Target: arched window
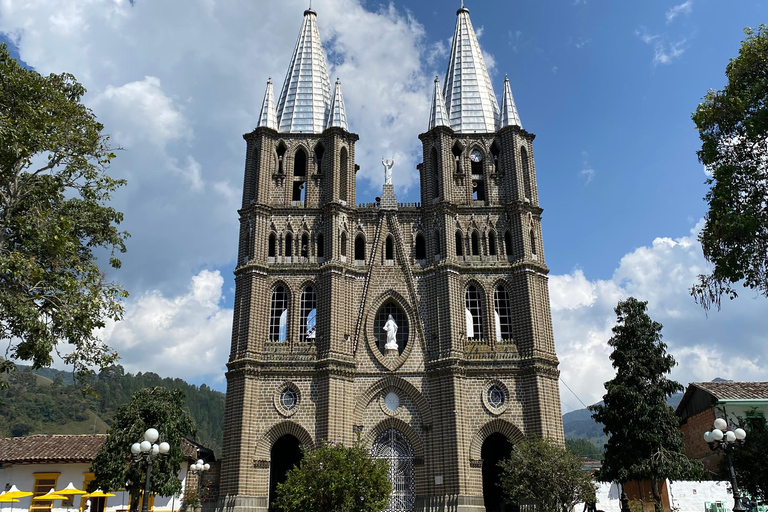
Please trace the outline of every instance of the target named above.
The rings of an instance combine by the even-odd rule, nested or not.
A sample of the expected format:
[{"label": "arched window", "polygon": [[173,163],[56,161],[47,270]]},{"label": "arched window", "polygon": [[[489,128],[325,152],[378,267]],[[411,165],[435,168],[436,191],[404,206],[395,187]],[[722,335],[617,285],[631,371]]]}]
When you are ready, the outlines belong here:
[{"label": "arched window", "polygon": [[435,257],[436,259],[440,257],[442,253],[441,250],[441,241],[440,232],[436,229],[434,233],[434,237]]},{"label": "arched window", "polygon": [[426,247],[424,238],[421,234],[417,234],[415,241],[415,259],[420,260],[426,260]]},{"label": "arched window", "polygon": [[496,341],[513,340],[512,326],[511,309],[509,297],[507,289],[500,285],[495,289],[494,296],[494,303],[496,327]]},{"label": "arched window", "polygon": [[304,202],[306,198],[306,185],[307,163],[308,158],[306,153],[303,148],[299,148],[294,157],[294,176],[292,198],[292,202]]},{"label": "arched window", "polygon": [[316,303],[317,303],[315,291],[313,287],[309,286],[302,291],[300,310],[301,320],[299,334],[300,341],[305,341],[315,339],[316,335]]},{"label": "arched window", "polygon": [[482,340],[482,309],[481,296],[474,284],[467,287],[465,295],[465,311],[466,323],[467,339],[472,340]]},{"label": "arched window", "polygon": [[463,256],[463,239],[462,235],[460,231],[456,231],[455,238],[456,250],[455,248],[456,254],[456,256]]},{"label": "arched window", "polygon": [[493,159],[494,171],[498,173],[500,168],[500,163],[499,161],[501,152],[498,143],[498,141],[494,141],[491,147],[491,154]]},{"label": "arched window", "polygon": [[460,172],[460,157],[463,151],[463,149],[459,141],[456,141],[452,148],[452,153],[454,158],[455,166],[455,172]]},{"label": "arched window", "polygon": [[505,231],[504,238],[505,252],[507,256],[511,256],[512,254],[512,244],[511,235],[509,231]]},{"label": "arched window", "polygon": [[307,166],[307,155],[303,148],[299,148],[296,152],[294,159],[294,176],[306,176]]},{"label": "arched window", "polygon": [[287,148],[282,140],[278,145],[276,150],[278,158],[278,173],[282,174],[284,171],[284,158]]},{"label": "arched window", "polygon": [[355,240],[354,255],[354,259],[359,261],[365,260],[365,240],[362,234],[358,234]]},{"label": "arched window", "polygon": [[432,165],[431,172],[432,178],[431,182],[432,190],[432,198],[440,198],[440,185],[439,179],[440,167],[437,150],[433,147],[430,154],[430,158]]},{"label": "arched window", "polygon": [[536,237],[532,228],[530,231],[530,235],[531,253],[534,256],[538,255],[537,254],[537,250]]},{"label": "arched window", "polygon": [[283,286],[277,286],[273,291],[271,301],[269,332],[269,341],[287,341],[288,304],[288,294],[286,290]]},{"label": "arched window", "polygon": [[390,235],[391,236],[387,236],[386,240],[385,249],[385,259],[388,260],[393,260],[394,258],[394,244],[392,236]]},{"label": "arched window", "polygon": [[339,198],[344,201],[348,200],[347,199],[348,177],[348,154],[346,148],[342,148],[340,153],[339,168]]},{"label": "arched window", "polygon": [[316,239],[316,255],[319,259],[324,257],[324,242],[323,235],[319,233]]},{"label": "arched window", "polygon": [[292,255],[293,242],[292,235],[288,233],[285,238],[285,245],[284,256],[287,257],[291,257]]},{"label": "arched window", "polygon": [[[388,478],[392,485],[392,489],[388,505],[384,510],[391,512],[408,511],[414,510],[416,482],[414,467],[414,452],[408,439],[395,429],[389,429],[378,436],[372,446],[371,451],[372,457],[387,460]],[[399,405],[399,400],[390,402],[391,406]],[[396,400],[397,395],[392,393]]]},{"label": "arched window", "polygon": [[531,189],[531,179],[529,171],[529,163],[527,150],[523,147],[521,147],[521,155],[523,175],[524,187],[525,198],[530,200],[532,196]]},{"label": "arched window", "polygon": [[479,239],[477,231],[473,231],[471,235],[471,246],[472,256],[479,256],[480,254],[480,248]]},{"label": "arched window", "polygon": [[302,258],[307,258],[309,254],[309,243],[308,236],[306,233],[302,235],[301,240],[300,254]]},{"label": "arched window", "polygon": [[495,232],[489,232],[488,237],[488,251],[489,255],[494,256],[498,255],[497,254],[497,250],[496,237],[494,233]]},{"label": "arched window", "polygon": [[320,141],[316,146],[314,151],[315,155],[316,173],[318,174],[322,174],[322,162],[324,155],[325,149],[323,144]]},{"label": "arched window", "polygon": [[275,233],[271,233],[269,236],[268,249],[268,257],[270,257],[274,258],[276,255],[276,237]]},{"label": "arched window", "polygon": [[347,236],[346,232],[343,232],[341,236],[341,241],[340,248],[341,256],[345,258],[347,253]]}]

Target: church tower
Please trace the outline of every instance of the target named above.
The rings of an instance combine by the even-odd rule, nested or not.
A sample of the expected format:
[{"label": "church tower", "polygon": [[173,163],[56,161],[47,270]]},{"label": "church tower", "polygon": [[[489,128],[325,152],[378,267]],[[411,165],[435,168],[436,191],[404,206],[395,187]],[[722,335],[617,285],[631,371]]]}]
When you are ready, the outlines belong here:
[{"label": "church tower", "polygon": [[558,366],[553,339],[532,144],[534,136],[524,131],[506,78],[500,108],[466,7],[459,9],[446,78],[435,80],[427,132],[420,135],[424,157],[420,165],[421,203],[398,203],[389,177],[393,162],[384,162],[387,174],[380,199],[356,204],[355,135],[349,130],[340,80],[331,87],[314,11],[307,10],[278,100],[269,79],[255,130],[245,135],[246,153],[231,351],[229,359],[219,509],[240,512],[269,510],[277,484],[301,457],[301,451],[328,440],[351,444],[359,437],[375,456],[390,459],[393,492],[388,511],[496,511],[502,508],[496,463],[522,437],[535,434],[564,443],[558,389]]}]

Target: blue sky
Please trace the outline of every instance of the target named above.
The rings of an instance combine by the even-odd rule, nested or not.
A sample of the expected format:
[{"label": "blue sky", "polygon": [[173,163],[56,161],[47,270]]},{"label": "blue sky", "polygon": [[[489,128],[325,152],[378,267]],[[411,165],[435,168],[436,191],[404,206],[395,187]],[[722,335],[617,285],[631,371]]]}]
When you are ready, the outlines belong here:
[{"label": "blue sky", "polygon": [[[522,2],[465,0],[485,54],[497,97],[507,73],[524,128],[537,135],[534,151],[540,198],[557,348],[564,380],[586,404],[601,399],[603,382],[612,376],[607,346],[617,301],[631,294],[649,302],[650,314],[664,325],[665,340],[680,363],[673,375],[683,383],[720,377],[745,380],[764,379],[768,368],[766,301],[747,291],[719,312],[704,313],[686,293],[705,265],[695,236],[705,211],[706,176],[695,155],[700,143],[690,117],[707,89],[723,87],[726,62],[737,54],[744,28],[765,22],[765,1],[652,0],[643,2],[580,0]],[[89,90],[85,98],[121,150],[111,172],[130,183],[113,201],[126,214],[125,228],[132,233],[123,268],[114,275],[130,292],[125,320],[104,330],[103,338],[120,352],[127,371],[151,371],[225,389],[223,374],[229,346],[239,199],[245,147],[241,135],[254,128],[268,76],[279,91],[307,4],[305,0],[167,0],[163,2],[115,0],[64,3],[53,0],[4,0],[0,2],[0,40],[8,41],[23,61],[43,73],[71,71]],[[358,133],[358,202],[368,201],[380,193],[382,153],[396,158],[394,181],[399,201],[418,201],[419,133],[426,129],[433,76],[444,77],[459,1],[377,2],[366,0],[315,0],[319,29],[329,56],[331,78],[341,78],[351,131]],[[575,396],[562,387],[564,410],[582,407]]]}]

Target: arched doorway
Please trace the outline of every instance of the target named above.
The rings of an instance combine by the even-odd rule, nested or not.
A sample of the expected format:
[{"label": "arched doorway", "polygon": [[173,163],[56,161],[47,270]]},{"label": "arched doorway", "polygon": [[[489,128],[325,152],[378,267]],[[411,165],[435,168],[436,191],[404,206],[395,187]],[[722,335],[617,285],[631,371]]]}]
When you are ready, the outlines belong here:
[{"label": "arched doorway", "polygon": [[299,464],[303,456],[301,449],[301,445],[298,439],[292,435],[286,434],[277,440],[274,444],[271,450],[269,502],[269,511],[277,510],[273,506],[277,485],[286,481],[287,472],[295,466]]},{"label": "arched doorway", "polygon": [[409,512],[414,509],[415,497],[415,478],[413,461],[414,457],[413,450],[409,441],[401,433],[394,429],[389,429],[378,436],[372,447],[372,453],[373,457],[386,459],[389,463],[389,479],[392,484],[392,492],[388,506],[384,510],[388,512]]},{"label": "arched doorway", "polygon": [[488,436],[483,443],[481,450],[481,456],[483,460],[482,469],[483,493],[484,501],[486,512],[508,512],[518,510],[515,506],[505,505],[501,489],[498,485],[501,475],[501,470],[498,465],[500,461],[510,457],[512,446],[508,439],[503,434],[495,433]]}]

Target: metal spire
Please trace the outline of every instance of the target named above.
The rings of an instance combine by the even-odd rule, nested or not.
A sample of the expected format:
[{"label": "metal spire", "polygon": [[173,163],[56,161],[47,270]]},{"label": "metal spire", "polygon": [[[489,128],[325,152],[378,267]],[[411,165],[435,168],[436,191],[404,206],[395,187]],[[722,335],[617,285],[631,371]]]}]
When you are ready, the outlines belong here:
[{"label": "metal spire", "polygon": [[333,99],[331,105],[327,128],[335,127],[339,127],[349,132],[348,128],[346,112],[343,99],[340,80],[337,78],[335,85],[335,89]]},{"label": "metal spire", "polygon": [[517,126],[522,128],[521,122],[512,94],[508,76],[505,76],[503,98],[501,112],[501,121],[500,128],[508,126]]},{"label": "metal spire", "polygon": [[431,130],[437,126],[444,126],[449,127],[450,125],[445,105],[445,101],[442,94],[439,77],[436,75],[434,82],[434,88],[433,99],[431,107],[429,125],[429,130]]},{"label": "metal spire", "polygon": [[321,133],[327,124],[331,100],[330,82],[328,77],[326,61],[316,23],[316,13],[310,9],[304,12],[304,20],[302,26],[280,96],[277,108],[278,131],[282,133]]},{"label": "metal spire", "polygon": [[444,86],[444,91],[451,127],[457,133],[495,132],[499,124],[499,108],[476,35],[469,16],[469,10],[462,6],[457,13],[457,21],[452,46],[450,59]]},{"label": "metal spire", "polygon": [[268,80],[257,127],[265,127],[277,130],[277,120],[272,79],[271,76]]}]

